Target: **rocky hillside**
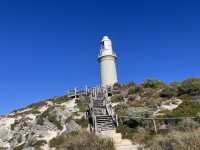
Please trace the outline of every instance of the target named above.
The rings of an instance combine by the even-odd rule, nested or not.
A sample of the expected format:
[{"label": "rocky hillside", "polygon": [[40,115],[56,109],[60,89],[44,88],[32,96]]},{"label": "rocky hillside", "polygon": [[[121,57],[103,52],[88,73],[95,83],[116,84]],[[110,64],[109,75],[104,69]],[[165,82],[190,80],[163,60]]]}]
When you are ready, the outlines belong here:
[{"label": "rocky hillside", "polygon": [[[92,133],[89,133],[89,123],[86,114],[89,98],[85,95],[81,95],[78,100],[69,97],[66,95],[64,96],[56,97],[39,102],[18,110],[16,110],[5,116],[0,116],[0,149],[11,150],[19,150],[26,149],[35,150],[42,149],[46,150],[50,149],[89,150],[98,149],[111,150],[115,149],[112,141],[108,139],[102,139]],[[133,143],[143,145],[142,147],[154,149],[152,142],[152,138],[156,140],[155,146],[159,147],[159,141],[163,142],[162,146],[166,144],[162,138],[162,134],[158,131],[159,137],[152,132],[153,129],[151,125],[147,128],[144,122],[139,120],[135,120],[134,117],[152,117],[156,118],[163,117],[195,117],[200,115],[200,79],[196,78],[191,78],[184,81],[167,84],[159,80],[146,80],[140,84],[131,83],[125,84],[115,84],[112,91],[109,94],[111,100],[114,108],[119,117],[119,125],[117,128],[117,132],[121,133],[123,138],[131,139]],[[173,133],[175,132],[181,136],[183,130],[179,130],[180,124],[180,120],[176,124],[167,128],[169,135],[168,141],[170,141],[172,137],[177,140],[177,137],[173,137]],[[200,131],[198,120],[192,120],[192,125],[185,121],[186,128],[192,128],[192,132],[196,131]],[[158,128],[162,127],[162,121],[157,121]],[[165,147],[161,147],[161,149],[165,149]],[[184,138],[182,142],[183,145]]]},{"label": "rocky hillside", "polygon": [[[53,139],[61,135],[64,135],[79,130],[83,127],[87,127],[88,122],[85,118],[85,113],[79,110],[79,103],[76,102],[75,99],[71,99],[66,96],[60,96],[62,97],[57,97],[33,104],[19,110],[14,111],[6,116],[0,116],[0,149],[13,149],[17,150],[25,148],[34,149],[32,148],[50,149],[51,147],[49,143],[51,143]],[[82,97],[82,101],[87,100]]]}]

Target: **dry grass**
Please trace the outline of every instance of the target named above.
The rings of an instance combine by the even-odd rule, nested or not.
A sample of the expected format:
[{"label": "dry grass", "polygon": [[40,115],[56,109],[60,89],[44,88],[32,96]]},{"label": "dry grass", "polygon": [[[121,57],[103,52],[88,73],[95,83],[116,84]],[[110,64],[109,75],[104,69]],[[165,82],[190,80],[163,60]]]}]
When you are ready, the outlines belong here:
[{"label": "dry grass", "polygon": [[56,150],[64,150],[62,149],[69,150],[114,150],[114,143],[109,139],[102,139],[93,134],[89,133],[85,131],[81,131],[77,132],[73,132],[69,134],[65,135],[62,135],[55,138],[50,141],[50,146],[56,148]]},{"label": "dry grass", "polygon": [[150,150],[199,150],[200,148],[200,131],[192,132],[183,132],[175,131],[163,136],[164,135],[159,135],[155,137],[150,141],[147,142],[145,148],[145,149]]}]

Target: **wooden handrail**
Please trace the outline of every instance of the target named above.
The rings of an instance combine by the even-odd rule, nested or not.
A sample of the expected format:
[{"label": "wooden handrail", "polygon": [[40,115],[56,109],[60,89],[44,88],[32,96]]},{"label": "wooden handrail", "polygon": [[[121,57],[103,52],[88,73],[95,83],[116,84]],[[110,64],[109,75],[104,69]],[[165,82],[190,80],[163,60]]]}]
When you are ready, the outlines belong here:
[{"label": "wooden handrail", "polygon": [[169,120],[185,119],[195,119],[200,117],[173,117],[159,118],[151,117],[147,118],[143,117],[135,117],[123,116],[119,116],[119,118],[125,118],[138,119],[150,120],[154,119],[155,120],[166,120],[164,119]]}]

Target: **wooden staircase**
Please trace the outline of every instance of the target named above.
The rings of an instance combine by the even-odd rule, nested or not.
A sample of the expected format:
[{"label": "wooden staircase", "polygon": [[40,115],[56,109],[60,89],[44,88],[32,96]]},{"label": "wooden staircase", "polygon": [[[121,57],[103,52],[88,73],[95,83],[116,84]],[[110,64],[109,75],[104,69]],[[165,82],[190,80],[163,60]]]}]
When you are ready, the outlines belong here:
[{"label": "wooden staircase", "polygon": [[116,125],[117,125],[116,122],[111,105],[111,103],[109,103],[108,98],[105,91],[103,89],[99,89],[95,95],[96,96],[91,96],[90,101],[90,114],[92,114],[93,126],[94,133],[95,132],[99,132],[104,131],[111,130],[115,129]]},{"label": "wooden staircase", "polygon": [[99,131],[104,131],[111,130],[115,129],[115,124],[112,119],[111,116],[107,115],[100,115],[96,117],[97,127],[99,129],[101,130]]},{"label": "wooden staircase", "polygon": [[131,141],[127,139],[122,139],[122,137],[121,133],[116,133],[116,128],[118,124],[118,122],[117,115],[115,114],[110,101],[109,100],[107,94],[103,89],[98,89],[95,94],[90,96],[90,106],[89,104],[91,119],[92,117],[92,126],[93,132],[94,132],[99,136],[105,138],[110,138],[113,140],[115,147],[116,150],[136,150],[138,149],[138,145],[133,145]]}]

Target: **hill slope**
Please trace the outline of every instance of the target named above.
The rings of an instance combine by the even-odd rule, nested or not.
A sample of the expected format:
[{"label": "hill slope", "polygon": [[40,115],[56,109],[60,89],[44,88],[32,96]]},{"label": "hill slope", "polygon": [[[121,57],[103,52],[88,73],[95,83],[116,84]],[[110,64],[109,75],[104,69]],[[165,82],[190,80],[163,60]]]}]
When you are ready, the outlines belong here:
[{"label": "hill slope", "polygon": [[[33,104],[21,109],[13,111],[13,112],[5,116],[0,116],[0,149],[12,149],[16,150],[25,149],[64,149],[62,148],[80,149],[85,150],[92,147],[101,147],[101,149],[110,150],[115,149],[112,141],[108,139],[102,139],[88,132],[89,130],[88,120],[86,114],[89,98],[85,95],[81,95],[78,100],[68,97],[66,95],[45,100],[41,102]],[[122,85],[123,84],[115,84],[110,94],[110,98],[112,102],[113,106],[121,121],[117,131],[121,133],[123,138],[131,139],[135,143],[144,145],[151,147],[151,139],[159,140],[151,132],[151,128],[145,128],[141,122],[136,122],[139,120],[134,120],[134,116],[149,117],[191,117],[198,116],[200,112],[200,79],[196,78],[191,78],[181,82],[175,82],[170,84],[166,84],[159,80],[146,80],[141,84],[130,83]],[[195,131],[199,130],[199,125],[196,121],[193,125],[196,124]],[[173,130],[180,125],[177,124],[176,126],[172,126]],[[123,116],[128,117],[128,120],[123,120]],[[175,130],[180,134],[183,132]],[[171,129],[167,132],[171,133]],[[169,138],[173,138],[170,134]]]}]

